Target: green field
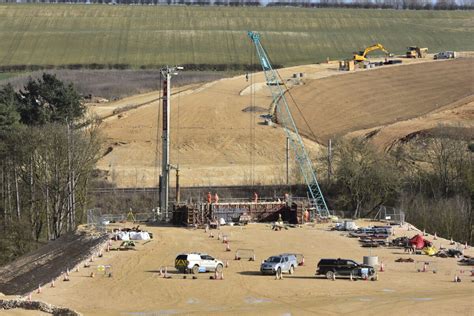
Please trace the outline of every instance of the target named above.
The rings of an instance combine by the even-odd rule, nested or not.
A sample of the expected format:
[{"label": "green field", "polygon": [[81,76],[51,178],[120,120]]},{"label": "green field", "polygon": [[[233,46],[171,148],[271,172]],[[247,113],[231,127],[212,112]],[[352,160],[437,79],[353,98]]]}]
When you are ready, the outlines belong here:
[{"label": "green field", "polygon": [[0,5],[0,66],[13,65],[30,65],[101,64],[129,64],[135,67],[142,65],[185,64],[250,64],[253,49],[246,35],[246,30],[256,30],[262,32],[262,42],[268,51],[273,63],[287,65],[318,62],[330,58],[349,58],[352,52],[376,42],[384,44],[391,52],[402,53],[408,45],[428,46],[431,52],[442,50],[474,50],[474,12],[462,11],[406,11],[384,10],[327,9],[271,8],[242,8],[163,6],[53,5],[14,5]]}]

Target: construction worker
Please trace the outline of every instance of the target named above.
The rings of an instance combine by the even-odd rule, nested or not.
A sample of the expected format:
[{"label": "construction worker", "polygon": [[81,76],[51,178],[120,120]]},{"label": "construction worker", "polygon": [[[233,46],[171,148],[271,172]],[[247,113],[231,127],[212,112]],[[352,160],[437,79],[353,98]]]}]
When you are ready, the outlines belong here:
[{"label": "construction worker", "polygon": [[308,222],[310,221],[309,212],[307,209],[304,211],[304,222]]},{"label": "construction worker", "polygon": [[216,192],[214,196],[214,202],[217,204],[219,200],[219,198],[217,192]]},{"label": "construction worker", "polygon": [[253,195],[254,203],[257,203],[258,201],[258,195],[255,191]]},{"label": "construction worker", "polygon": [[211,192],[208,192],[207,195],[207,203],[209,203],[210,204],[212,200]]}]

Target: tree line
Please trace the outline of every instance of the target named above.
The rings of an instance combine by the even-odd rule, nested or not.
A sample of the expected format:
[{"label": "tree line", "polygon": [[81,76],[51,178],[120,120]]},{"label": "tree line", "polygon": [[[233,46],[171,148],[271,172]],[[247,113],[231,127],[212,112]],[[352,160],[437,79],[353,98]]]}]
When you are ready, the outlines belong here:
[{"label": "tree line", "polygon": [[71,84],[65,84],[51,74],[44,74],[40,79],[30,79],[21,91],[15,91],[11,85],[6,85],[0,88],[0,251],[0,264],[4,261],[8,261],[32,249],[40,242],[56,239],[66,232],[73,231],[79,223],[83,222],[87,203],[89,182],[96,162],[100,156],[101,141],[97,124],[93,123],[84,128],[78,127],[85,118],[85,108],[80,101],[80,97]]},{"label": "tree line", "polygon": [[[321,0],[317,1],[305,0],[271,0],[267,1],[255,0],[21,0],[20,3],[64,3],[75,4],[79,3],[86,4],[114,4],[137,5],[182,5],[213,6],[222,6],[241,7],[248,6],[261,7],[265,6],[270,7],[278,7],[285,6],[311,8],[357,8],[372,9],[423,10],[470,10],[474,9],[474,0],[437,0],[433,1],[429,0],[355,0],[347,2],[340,0]],[[18,0],[0,0],[0,3],[18,3]]]},{"label": "tree line", "polygon": [[460,128],[438,127],[430,134],[415,137],[396,144],[388,151],[381,151],[373,146],[369,140],[363,138],[341,139],[335,142],[333,154],[319,158],[318,169],[320,174],[327,174],[326,182],[323,182],[333,209],[345,211],[345,215],[356,218],[365,217],[373,218],[381,206],[389,206],[403,210],[406,214],[406,220],[417,227],[442,236],[473,244],[474,206],[474,146],[472,130]]}]

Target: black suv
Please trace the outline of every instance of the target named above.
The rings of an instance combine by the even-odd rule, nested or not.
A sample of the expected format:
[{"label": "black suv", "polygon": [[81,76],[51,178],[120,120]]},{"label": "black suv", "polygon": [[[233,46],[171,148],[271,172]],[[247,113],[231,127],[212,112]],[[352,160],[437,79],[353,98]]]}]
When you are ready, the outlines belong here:
[{"label": "black suv", "polygon": [[317,266],[316,275],[325,275],[328,279],[332,279],[334,275],[335,276],[349,276],[352,274],[353,277],[363,277],[363,275],[367,275],[369,277],[374,275],[376,270],[371,266],[359,264],[352,260],[348,259],[321,259]]}]

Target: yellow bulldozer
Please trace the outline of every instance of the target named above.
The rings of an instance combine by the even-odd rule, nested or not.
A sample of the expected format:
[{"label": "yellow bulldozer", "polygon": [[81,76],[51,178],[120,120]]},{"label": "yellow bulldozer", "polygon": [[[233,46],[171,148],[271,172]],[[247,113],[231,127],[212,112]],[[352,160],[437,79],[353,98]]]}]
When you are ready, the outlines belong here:
[{"label": "yellow bulldozer", "polygon": [[389,53],[382,44],[378,43],[376,44],[375,44],[366,48],[365,49],[364,51],[354,52],[353,59],[357,62],[362,62],[367,60],[366,56],[369,53],[376,50],[380,50],[382,51],[388,56],[392,57],[394,55],[390,53]]},{"label": "yellow bulldozer", "polygon": [[409,46],[411,47],[407,47],[406,57],[409,58],[424,58],[426,57],[428,52],[428,48],[421,48],[417,46]]}]

